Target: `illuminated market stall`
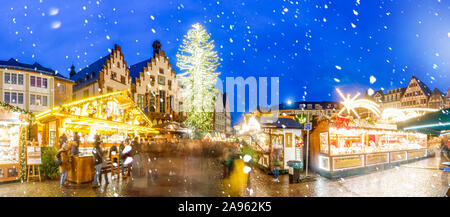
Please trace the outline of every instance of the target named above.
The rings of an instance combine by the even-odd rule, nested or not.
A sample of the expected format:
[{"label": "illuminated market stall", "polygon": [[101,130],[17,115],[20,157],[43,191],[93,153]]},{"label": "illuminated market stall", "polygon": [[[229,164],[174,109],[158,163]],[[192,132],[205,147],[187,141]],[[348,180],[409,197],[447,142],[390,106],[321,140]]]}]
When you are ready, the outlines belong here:
[{"label": "illuminated market stall", "polygon": [[73,181],[79,183],[91,181],[93,177],[93,161],[92,152],[95,135],[99,135],[103,143],[103,147],[107,150],[114,145],[119,146],[126,138],[143,137],[151,137],[159,132],[153,128],[150,121],[140,108],[137,107],[129,96],[129,90],[123,90],[76,101],[53,108],[36,115],[36,121],[38,121],[39,134],[42,138],[40,142],[43,146],[54,146],[59,148],[59,137],[65,134],[69,140],[73,140],[74,134],[77,133],[80,138],[79,154],[75,159],[74,166],[79,165],[83,169],[78,169],[76,173],[69,173],[69,181]]},{"label": "illuminated market stall", "polygon": [[396,125],[376,124],[366,124],[362,121],[357,121],[354,123],[349,123],[349,119],[338,117],[336,119],[321,121],[311,134],[311,162],[313,169],[322,175],[332,178],[363,173],[364,169],[375,170],[385,166],[395,165],[423,158],[427,156],[427,136],[421,133],[400,131],[396,129]]},{"label": "illuminated market stall", "polygon": [[16,107],[14,107],[6,103],[0,102],[0,182],[5,181],[11,181],[20,179],[22,172],[22,168],[25,168],[25,143],[28,133],[28,128],[31,115],[27,112]]},{"label": "illuminated market stall", "polygon": [[291,117],[285,116],[274,119],[271,114],[262,114],[256,111],[256,114],[248,114],[244,116],[244,122],[234,128],[238,131],[238,138],[245,141],[256,150],[262,154],[258,162],[258,164],[267,169],[271,170],[274,165],[278,165],[283,170],[288,170],[289,166],[287,162],[292,160],[303,161],[303,149],[302,126]]}]

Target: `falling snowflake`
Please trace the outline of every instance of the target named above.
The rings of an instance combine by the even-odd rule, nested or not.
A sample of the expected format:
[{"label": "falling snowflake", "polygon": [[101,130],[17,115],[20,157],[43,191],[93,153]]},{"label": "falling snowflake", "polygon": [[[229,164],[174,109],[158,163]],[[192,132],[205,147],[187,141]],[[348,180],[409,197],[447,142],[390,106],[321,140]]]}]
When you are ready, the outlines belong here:
[{"label": "falling snowflake", "polygon": [[336,66],[335,65],[336,69],[341,70],[342,69],[341,66],[337,65]]},{"label": "falling snowflake", "polygon": [[49,13],[50,16],[54,16],[58,14],[59,13],[59,9],[57,8],[50,8]]},{"label": "falling snowflake", "polygon": [[376,82],[376,78],[372,75],[370,77],[370,84],[372,84]]},{"label": "falling snowflake", "polygon": [[52,29],[56,29],[60,28],[62,23],[59,21],[54,21],[56,22],[52,22],[51,27]]}]

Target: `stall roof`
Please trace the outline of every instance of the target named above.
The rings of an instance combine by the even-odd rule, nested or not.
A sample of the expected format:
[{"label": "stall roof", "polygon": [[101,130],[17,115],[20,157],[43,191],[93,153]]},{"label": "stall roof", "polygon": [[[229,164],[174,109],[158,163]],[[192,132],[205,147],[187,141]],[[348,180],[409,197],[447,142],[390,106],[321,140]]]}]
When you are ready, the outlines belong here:
[{"label": "stall roof", "polygon": [[397,123],[398,128],[404,130],[408,130],[420,132],[437,136],[441,135],[450,130],[450,108],[446,108],[439,111],[434,112],[409,120],[402,122]]},{"label": "stall roof", "polygon": [[[43,121],[57,117],[65,117],[78,119],[84,122],[105,124],[104,125],[120,127],[131,129],[131,130],[136,129],[144,131],[151,133],[159,133],[158,131],[152,128],[151,122],[142,110],[134,104],[133,100],[129,96],[129,89],[125,90],[109,93],[88,98],[64,104],[60,106],[49,109],[36,115],[36,121]],[[130,124],[123,122],[112,121],[93,117],[77,115],[70,112],[68,109],[73,106],[82,105],[91,102],[99,100],[104,100],[107,99],[111,99],[117,103],[121,109],[131,109],[131,113],[139,115],[145,122],[145,126]]]}]

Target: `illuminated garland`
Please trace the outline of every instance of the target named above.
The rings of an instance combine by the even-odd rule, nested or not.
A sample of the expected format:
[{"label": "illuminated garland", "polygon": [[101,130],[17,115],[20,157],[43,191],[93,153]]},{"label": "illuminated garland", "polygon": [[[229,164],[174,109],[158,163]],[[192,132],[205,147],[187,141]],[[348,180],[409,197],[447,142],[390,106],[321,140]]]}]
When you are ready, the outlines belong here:
[{"label": "illuminated garland", "polygon": [[16,106],[13,106],[5,102],[0,101],[0,109],[6,109],[7,111],[11,111],[20,113],[26,115],[31,115],[32,113],[23,109],[20,108]]}]

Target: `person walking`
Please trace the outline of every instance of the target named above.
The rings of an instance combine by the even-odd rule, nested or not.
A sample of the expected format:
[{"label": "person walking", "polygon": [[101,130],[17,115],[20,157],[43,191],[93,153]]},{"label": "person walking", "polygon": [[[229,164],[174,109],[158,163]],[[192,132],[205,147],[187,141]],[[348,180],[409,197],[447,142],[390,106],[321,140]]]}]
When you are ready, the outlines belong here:
[{"label": "person walking", "polygon": [[100,183],[99,182],[100,171],[101,171],[103,159],[103,152],[100,147],[101,141],[100,142],[100,137],[97,135],[95,139],[93,152],[95,169],[95,173],[93,183],[93,187],[99,187]]},{"label": "person walking", "polygon": [[274,179],[272,180],[275,182],[279,182],[279,178],[278,180],[279,174],[280,165],[279,158],[279,149],[274,149],[272,153],[272,162],[271,160],[272,166],[272,170]]},{"label": "person walking", "polygon": [[60,166],[60,175],[61,173],[60,180],[60,187],[65,187],[65,183],[67,179],[69,170],[71,169],[71,165],[70,161],[69,150],[68,145],[65,143],[63,143],[60,150],[58,151],[57,156],[61,163]]}]

